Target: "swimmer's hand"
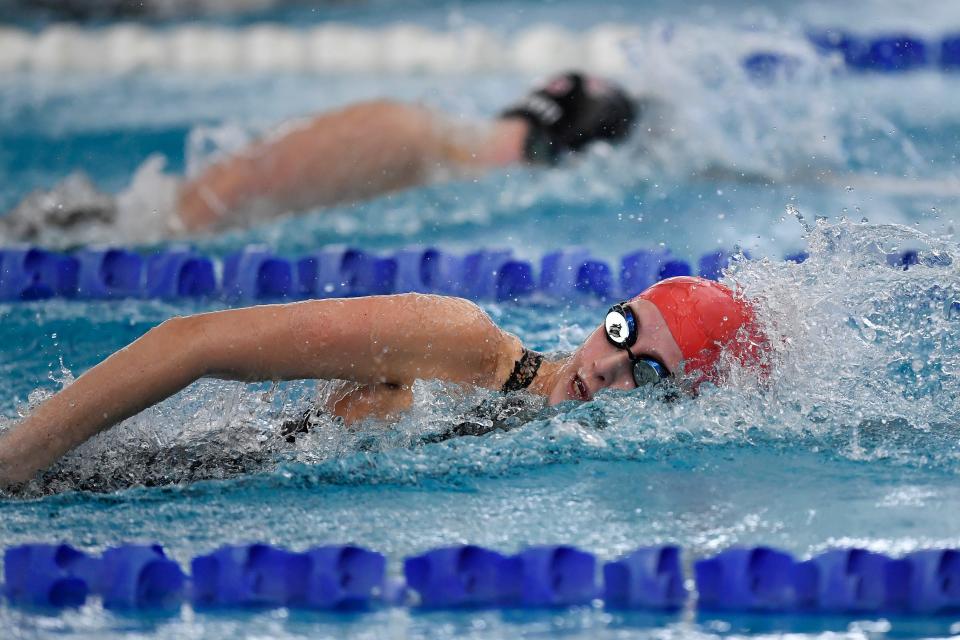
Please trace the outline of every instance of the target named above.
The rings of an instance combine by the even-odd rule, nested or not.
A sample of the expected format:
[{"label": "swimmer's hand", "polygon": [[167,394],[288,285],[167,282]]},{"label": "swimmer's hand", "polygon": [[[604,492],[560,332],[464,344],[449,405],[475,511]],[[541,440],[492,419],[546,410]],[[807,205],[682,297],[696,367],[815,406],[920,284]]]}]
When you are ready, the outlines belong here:
[{"label": "swimmer's hand", "polygon": [[526,158],[531,162],[553,164],[563,152],[578,151],[595,140],[620,141],[627,136],[637,115],[637,104],[624,90],[611,82],[593,76],[572,72],[553,77],[545,86],[532,92],[518,103],[501,114],[502,119],[518,117],[529,121],[530,128],[525,147]]}]

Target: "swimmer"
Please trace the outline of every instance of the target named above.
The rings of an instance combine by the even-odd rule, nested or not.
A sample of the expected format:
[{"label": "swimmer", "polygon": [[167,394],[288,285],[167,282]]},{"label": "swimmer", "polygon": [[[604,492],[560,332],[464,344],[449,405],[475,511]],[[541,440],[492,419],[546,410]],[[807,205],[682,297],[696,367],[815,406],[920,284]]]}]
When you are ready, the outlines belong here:
[{"label": "swimmer", "polygon": [[[171,208],[163,235],[222,229],[260,221],[280,214],[306,211],[323,206],[354,202],[439,179],[470,176],[515,163],[548,165],[599,140],[615,143],[626,139],[641,106],[616,84],[588,75],[573,72],[556,76],[488,124],[472,127],[453,122],[424,107],[383,100],[363,103],[282,127],[278,132],[207,168],[198,176],[170,189],[176,193],[160,207],[136,201],[127,206],[141,222],[132,226],[142,229],[151,208]],[[36,241],[45,228],[76,229],[91,223],[108,223],[117,216],[118,202],[96,191],[88,181],[73,176],[62,183],[59,192],[30,194],[17,208],[0,220],[11,240]]]},{"label": "swimmer", "polygon": [[250,382],[302,379],[348,380],[361,385],[326,408],[349,424],[368,417],[391,419],[412,405],[412,383],[418,379],[432,379],[508,392],[523,390],[545,397],[549,404],[590,400],[602,389],[628,390],[647,385],[666,383],[690,390],[705,380],[723,381],[721,353],[725,349],[745,365],[760,365],[766,343],[750,303],[720,283],[694,277],[677,277],[658,282],[631,300],[611,307],[597,327],[573,355],[554,361],[524,347],[518,338],[502,330],[477,305],[463,299],[415,294],[310,301],[212,312],[168,320],[80,376],[77,380],[38,406],[34,412],[0,437],[0,488],[23,483],[93,436],[167,398],[203,376]]}]

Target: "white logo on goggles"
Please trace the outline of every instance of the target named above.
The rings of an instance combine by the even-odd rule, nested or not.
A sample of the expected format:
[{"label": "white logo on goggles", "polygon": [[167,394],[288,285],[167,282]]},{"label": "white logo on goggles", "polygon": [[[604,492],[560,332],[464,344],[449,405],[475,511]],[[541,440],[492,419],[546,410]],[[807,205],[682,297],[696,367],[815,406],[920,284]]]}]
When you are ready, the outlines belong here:
[{"label": "white logo on goggles", "polygon": [[619,343],[625,343],[629,336],[629,332],[626,329],[628,325],[625,317],[621,314],[615,312],[611,312],[607,314],[605,321],[605,329],[610,338]]}]

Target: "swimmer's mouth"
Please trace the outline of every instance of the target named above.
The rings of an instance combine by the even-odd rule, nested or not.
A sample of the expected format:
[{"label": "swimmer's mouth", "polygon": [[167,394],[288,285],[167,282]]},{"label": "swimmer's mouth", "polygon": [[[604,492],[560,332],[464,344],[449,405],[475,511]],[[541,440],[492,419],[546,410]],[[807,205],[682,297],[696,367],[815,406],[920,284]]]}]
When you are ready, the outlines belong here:
[{"label": "swimmer's mouth", "polygon": [[580,376],[576,374],[571,382],[572,396],[579,401],[586,401],[590,400],[590,394],[587,386]]}]

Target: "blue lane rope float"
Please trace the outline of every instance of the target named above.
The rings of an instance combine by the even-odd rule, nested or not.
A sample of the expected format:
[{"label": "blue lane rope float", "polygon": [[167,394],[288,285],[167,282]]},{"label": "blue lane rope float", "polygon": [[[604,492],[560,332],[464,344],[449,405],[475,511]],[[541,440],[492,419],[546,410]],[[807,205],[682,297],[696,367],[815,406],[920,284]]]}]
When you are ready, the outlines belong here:
[{"label": "blue lane rope float", "polygon": [[408,587],[419,599],[420,606],[428,608],[454,608],[487,606],[548,607],[568,606],[588,603],[598,595],[596,580],[596,560],[593,555],[568,546],[549,546],[531,547],[514,556],[506,556],[494,551],[471,545],[438,549],[404,560],[404,572]]},{"label": "blue lane rope float", "polygon": [[954,550],[936,550],[915,552],[900,559],[858,548],[830,550],[803,562],[796,562],[789,554],[765,547],[729,549],[711,558],[699,561],[694,565],[699,596],[698,607],[709,610],[858,614],[893,613],[938,614],[960,611],[960,555]]},{"label": "blue lane rope float", "polygon": [[[188,247],[177,246],[145,256],[124,248],[85,249],[69,255],[34,247],[0,248],[0,301],[9,302],[62,298],[78,300],[160,299],[164,300],[218,298],[234,303],[416,292],[456,295],[479,301],[510,302],[537,295],[550,300],[623,299],[634,296],[659,280],[673,276],[698,274],[716,280],[736,256],[733,252],[719,250],[701,256],[695,266],[674,256],[668,249],[642,249],[623,255],[617,264],[594,258],[586,248],[572,247],[546,253],[537,264],[515,257],[509,249],[479,249],[461,256],[435,247],[409,247],[388,255],[345,246],[329,246],[291,260],[277,255],[264,246],[248,246],[219,260],[201,255]],[[887,255],[888,265],[906,269],[914,265],[942,266],[937,257],[908,250]],[[802,262],[808,257],[805,252],[785,256],[787,261]]]},{"label": "blue lane rope float", "polygon": [[952,35],[943,38],[940,44],[939,51],[939,63],[941,68],[947,71],[955,71],[960,70],[960,35]]},{"label": "blue lane rope float", "polygon": [[515,556],[508,563],[510,578],[516,589],[515,602],[522,607],[557,607],[587,604],[600,595],[596,579],[596,560],[593,555],[570,546],[532,546]]},{"label": "blue lane rope float", "polygon": [[178,606],[184,597],[186,585],[186,576],[178,564],[167,557],[160,545],[125,545],[106,550],[102,556],[94,591],[102,596],[104,607],[116,609],[145,608],[168,608]]},{"label": "blue lane rope float", "polygon": [[191,564],[193,577],[192,602],[197,607],[242,607],[295,606],[319,609],[358,609],[366,607],[383,594],[385,582],[385,558],[380,554],[352,545],[317,547],[300,554],[263,544],[223,546],[211,554],[195,557]]},{"label": "blue lane rope float", "polygon": [[662,547],[642,547],[619,560],[606,563],[603,568],[603,599],[607,607],[625,609],[673,610],[681,609],[687,601],[688,595],[684,580],[680,549],[674,545]]},{"label": "blue lane rope float", "polygon": [[58,296],[70,296],[76,293],[79,263],[76,258],[64,256],[41,249],[29,248],[12,248],[0,250],[0,300],[22,300],[26,301],[42,299]]},{"label": "blue lane rope float", "polygon": [[143,258],[138,254],[124,249],[108,249],[106,250],[83,250],[74,255],[79,262],[79,267],[76,297],[82,299],[106,299],[139,297],[142,293]]},{"label": "blue lane rope float", "polygon": [[[385,556],[354,545],[321,546],[300,553],[264,544],[226,546],[192,559],[190,577],[156,545],[122,545],[107,550],[97,558],[65,544],[25,544],[5,550],[3,592],[12,605],[51,609],[82,606],[90,596],[99,596],[106,608],[149,609],[177,607],[188,601],[198,608],[235,608],[294,607],[324,610],[361,610],[389,606],[447,609],[486,607],[551,608],[587,605],[601,598],[605,608],[670,612],[694,605],[701,611],[738,613],[885,614],[937,615],[960,612],[960,549],[920,550],[898,558],[858,548],[829,550],[804,561],[770,547],[733,547],[693,563],[693,582],[686,582],[680,548],[673,546],[642,547],[625,556],[604,564],[600,581],[595,556],[570,546],[534,546],[511,556],[473,545],[437,548],[403,561],[404,580],[387,580]],[[696,585],[696,600],[687,588],[687,583]]]},{"label": "blue lane rope float", "polygon": [[312,608],[345,610],[366,608],[379,597],[385,600],[389,597],[385,590],[386,558],[381,554],[353,545],[331,545],[308,550],[305,554],[311,563],[304,598],[305,605]]},{"label": "blue lane rope float", "polygon": [[[942,41],[932,41],[928,43],[919,37],[904,33],[894,33],[882,34],[872,37],[863,37],[841,30],[827,30],[818,32],[810,32],[807,37],[822,54],[839,54],[847,67],[859,71],[892,72],[909,71],[937,63],[949,68],[950,61],[948,45],[947,58],[943,57],[944,49],[942,44],[951,41],[954,36],[949,36]],[[939,55],[934,56],[933,51],[937,51]]]},{"label": "blue lane rope float", "polygon": [[[858,35],[841,29],[827,29],[808,32],[807,37],[819,54],[836,58],[850,71],[868,73],[899,73],[925,69],[937,69],[947,72],[960,71],[960,34],[948,34],[939,39],[928,39],[909,33],[886,33],[869,36]],[[780,77],[791,77],[801,66],[803,61],[796,56],[777,51],[763,50],[749,53],[741,59],[741,65],[748,77],[760,82],[768,82]]]},{"label": "blue lane rope float", "polygon": [[197,255],[188,249],[175,249],[150,256],[147,261],[144,297],[151,299],[167,299],[209,297],[215,295],[217,288],[217,282],[214,262],[209,258]]},{"label": "blue lane rope float", "polygon": [[896,568],[902,565],[881,554],[859,549],[830,550],[796,566],[793,584],[796,590],[795,608],[833,612],[872,612],[897,608],[904,585],[898,578]]},{"label": "blue lane rope float", "polygon": [[192,559],[191,568],[193,578],[192,601],[198,607],[253,607],[286,606],[293,604],[304,591],[307,577],[307,564],[301,555],[261,544],[237,546],[224,546],[209,554]]},{"label": "blue lane rope float", "polygon": [[498,552],[471,545],[435,549],[418,556],[406,558],[403,567],[407,587],[417,594],[420,606],[427,608],[490,607],[506,603],[508,590],[505,580],[507,557]]},{"label": "blue lane rope float", "polygon": [[11,603],[26,606],[59,608],[80,606],[84,604],[90,591],[90,583],[97,573],[96,560],[68,545],[29,544],[8,548],[4,554],[4,592]]},{"label": "blue lane rope float", "polygon": [[698,561],[693,565],[699,595],[698,606],[706,610],[749,611],[768,611],[779,612],[789,610],[795,602],[792,571],[795,563],[790,555],[770,548],[758,547],[754,548],[731,548],[711,558]]},{"label": "blue lane rope float", "polygon": [[935,614],[960,610],[960,551],[949,550],[926,550],[914,552],[903,557],[899,582],[904,593],[905,610],[918,614]]}]

